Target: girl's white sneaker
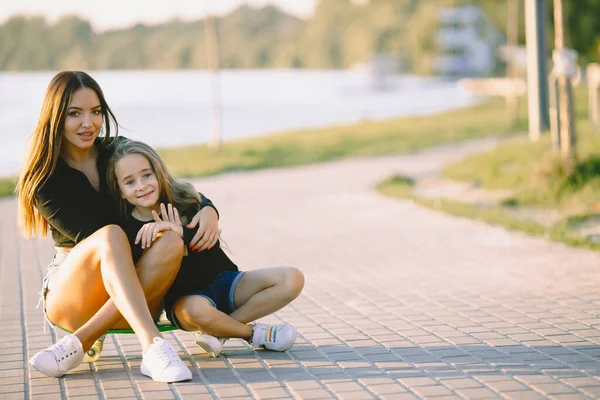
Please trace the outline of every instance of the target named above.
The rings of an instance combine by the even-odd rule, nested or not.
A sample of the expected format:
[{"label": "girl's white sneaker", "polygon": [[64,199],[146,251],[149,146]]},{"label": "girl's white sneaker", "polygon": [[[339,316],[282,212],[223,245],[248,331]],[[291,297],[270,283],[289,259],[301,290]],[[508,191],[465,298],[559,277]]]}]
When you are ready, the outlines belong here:
[{"label": "girl's white sneaker", "polygon": [[214,336],[199,332],[198,331],[195,343],[205,351],[212,357],[214,358],[219,356],[223,350],[224,344],[227,338],[218,338]]},{"label": "girl's white sneaker", "polygon": [[294,345],[297,335],[297,330],[292,324],[272,325],[256,323],[253,330],[252,343],[254,347],[264,348],[269,350],[278,351],[287,351]]}]

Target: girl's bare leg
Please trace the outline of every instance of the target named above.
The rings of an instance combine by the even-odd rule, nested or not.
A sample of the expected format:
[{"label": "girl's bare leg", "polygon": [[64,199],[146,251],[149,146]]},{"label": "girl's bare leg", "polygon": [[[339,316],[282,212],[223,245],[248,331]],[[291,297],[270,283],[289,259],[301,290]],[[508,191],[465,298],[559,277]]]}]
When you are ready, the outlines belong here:
[{"label": "girl's bare leg", "polygon": [[252,326],[239,322],[215,308],[211,302],[205,297],[196,295],[192,295],[181,298],[175,305],[175,315],[182,329],[188,331],[201,331],[217,337],[240,338],[249,339],[252,334]]},{"label": "girl's bare leg", "polygon": [[244,273],[237,286],[234,297],[234,301],[237,309],[230,315],[233,319],[245,323],[250,322],[271,314],[282,308],[294,300],[301,292],[304,286],[304,276],[300,270],[292,267],[277,267],[248,271]]},{"label": "girl's bare leg", "polygon": [[296,298],[300,293],[304,285],[304,276],[298,269],[291,267],[276,267],[245,272],[237,285],[234,297],[236,311],[227,315],[214,308],[208,300],[201,296],[187,296],[179,300],[175,306],[175,316],[184,330],[199,331],[218,337],[232,337],[248,339],[252,333],[252,328],[248,323],[270,314],[282,308]]},{"label": "girl's bare leg", "polygon": [[[74,247],[65,261],[52,277],[46,299],[46,309],[49,319],[65,329],[72,330],[82,343],[86,343],[84,349],[89,348],[95,339],[121,319],[121,313],[136,333],[144,350],[152,343],[153,338],[161,336],[155,326],[141,285],[132,260],[131,251],[126,236],[120,227],[112,224],[101,229]],[[152,283],[154,274],[150,274],[145,277]],[[99,317],[94,315],[102,308]]]}]

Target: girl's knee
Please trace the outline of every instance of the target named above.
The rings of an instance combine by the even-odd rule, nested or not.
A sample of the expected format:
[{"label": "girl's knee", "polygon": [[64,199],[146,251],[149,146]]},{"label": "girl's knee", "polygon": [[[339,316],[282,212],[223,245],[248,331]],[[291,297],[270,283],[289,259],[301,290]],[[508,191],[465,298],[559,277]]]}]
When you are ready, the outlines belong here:
[{"label": "girl's knee", "polygon": [[286,288],[288,293],[294,298],[298,296],[302,290],[304,286],[305,281],[303,273],[298,269],[294,267],[286,267],[284,275],[284,284]]},{"label": "girl's knee", "polygon": [[214,307],[204,298],[200,296],[187,296],[180,300],[175,304],[174,311],[177,320],[187,325],[194,326],[198,328],[209,325],[213,318],[213,313]]}]

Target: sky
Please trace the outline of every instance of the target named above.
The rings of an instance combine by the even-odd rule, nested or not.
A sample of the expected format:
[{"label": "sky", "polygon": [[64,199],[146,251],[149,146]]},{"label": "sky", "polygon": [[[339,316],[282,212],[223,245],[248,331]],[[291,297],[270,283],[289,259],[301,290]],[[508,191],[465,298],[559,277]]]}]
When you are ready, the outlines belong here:
[{"label": "sky", "polygon": [[156,24],[167,21],[176,17],[185,20],[196,20],[201,18],[208,12],[218,14],[224,14],[244,3],[254,7],[261,7],[267,4],[273,4],[289,13],[305,18],[311,15],[317,0],[161,0],[157,1],[147,0],[105,0],[92,2],[88,1],[64,0],[3,0],[0,9],[0,24],[15,14],[28,15],[44,15],[51,23],[65,15],[77,15],[91,22],[94,28],[99,31],[117,28],[128,27],[137,23]]}]

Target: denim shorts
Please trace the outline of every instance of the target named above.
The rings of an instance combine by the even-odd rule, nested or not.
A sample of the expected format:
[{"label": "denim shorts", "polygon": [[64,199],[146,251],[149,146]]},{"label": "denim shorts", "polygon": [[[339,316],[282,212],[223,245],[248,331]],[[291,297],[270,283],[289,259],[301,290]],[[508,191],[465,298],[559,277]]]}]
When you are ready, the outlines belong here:
[{"label": "denim shorts", "polygon": [[[240,279],[244,273],[243,271],[224,271],[217,276],[208,286],[198,291],[186,294],[186,296],[191,295],[197,295],[207,298],[216,309],[228,315],[236,310],[234,299],[235,291]],[[166,304],[165,310],[168,318],[171,323],[178,328],[182,329],[177,320],[174,311],[176,301],[171,304]]]},{"label": "denim shorts", "polygon": [[48,291],[49,282],[53,274],[67,258],[69,252],[59,251],[57,250],[50,264],[48,265],[45,276],[43,279],[41,292],[39,293],[40,297],[38,304],[38,308],[40,303],[42,304],[45,320],[52,325],[54,325],[48,318],[46,312],[46,295]]}]

